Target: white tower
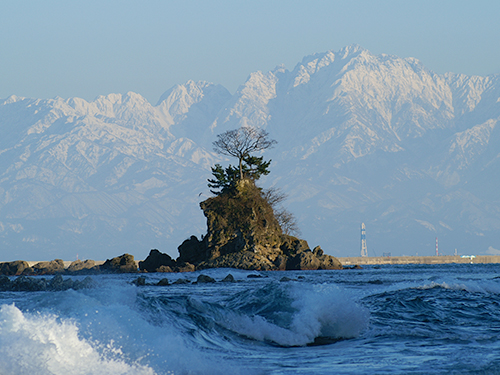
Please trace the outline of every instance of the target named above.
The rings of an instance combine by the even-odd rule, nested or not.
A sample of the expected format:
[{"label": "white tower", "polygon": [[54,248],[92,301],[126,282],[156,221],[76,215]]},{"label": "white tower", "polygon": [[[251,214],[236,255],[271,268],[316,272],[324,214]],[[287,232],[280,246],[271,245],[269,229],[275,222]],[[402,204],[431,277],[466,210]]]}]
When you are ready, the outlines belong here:
[{"label": "white tower", "polygon": [[367,252],[366,237],[366,230],[365,225],[363,222],[361,225],[361,257],[366,257],[368,256]]}]

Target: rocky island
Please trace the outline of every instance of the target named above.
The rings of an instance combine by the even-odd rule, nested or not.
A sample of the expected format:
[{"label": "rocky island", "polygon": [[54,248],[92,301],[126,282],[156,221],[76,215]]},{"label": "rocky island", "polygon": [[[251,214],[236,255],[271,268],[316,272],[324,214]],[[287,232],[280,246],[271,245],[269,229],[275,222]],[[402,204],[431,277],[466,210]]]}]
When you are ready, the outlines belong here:
[{"label": "rocky island", "polygon": [[244,126],[238,129],[227,131],[217,136],[217,140],[213,142],[214,149],[217,153],[237,158],[239,165],[224,168],[217,163],[212,169],[213,179],[208,180],[208,185],[215,196],[199,203],[207,220],[207,232],[200,240],[193,235],[178,247],[179,256],[175,261],[165,254],[153,249],[147,259],[139,263],[140,270],[149,272],[197,270],[209,268],[234,268],[250,270],[296,270],[341,269],[343,265],[335,258],[325,254],[319,246],[311,250],[307,242],[289,234],[295,229],[293,216],[278,205],[285,197],[274,189],[264,190],[254,184],[261,176],[269,174],[270,160],[266,161],[261,157],[252,156],[251,153],[264,150],[273,146],[277,141],[269,139],[266,130]]},{"label": "rocky island", "polygon": [[201,202],[200,206],[207,220],[207,233],[200,239],[192,235],[178,247],[179,257],[175,260],[157,250],[152,250],[147,258],[139,264],[140,270],[150,272],[186,271],[225,267],[252,270],[297,270],[342,269],[341,263],[332,256],[325,254],[319,246],[311,250],[306,241],[284,233],[274,213],[273,207],[264,197],[261,189],[250,179],[242,179],[236,184],[235,188]]}]

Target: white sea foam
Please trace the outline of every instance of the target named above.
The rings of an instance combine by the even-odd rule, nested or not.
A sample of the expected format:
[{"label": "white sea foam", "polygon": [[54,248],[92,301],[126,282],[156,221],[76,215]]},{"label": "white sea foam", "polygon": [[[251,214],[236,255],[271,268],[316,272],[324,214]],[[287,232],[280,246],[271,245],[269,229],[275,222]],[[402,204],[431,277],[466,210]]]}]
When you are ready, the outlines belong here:
[{"label": "white sea foam", "polygon": [[498,282],[490,280],[470,280],[459,282],[455,280],[451,280],[447,281],[436,282],[434,281],[428,284],[418,287],[420,289],[430,289],[440,287],[444,289],[455,290],[461,290],[473,293],[500,294],[500,285]]},{"label": "white sea foam", "polygon": [[221,323],[225,327],[245,336],[256,340],[273,342],[283,346],[302,346],[313,343],[317,337],[326,337],[336,339],[344,339],[356,337],[368,326],[369,314],[367,310],[356,303],[343,291],[334,285],[294,285],[288,292],[293,299],[292,306],[296,311],[289,327],[281,327],[267,320],[259,315],[250,316],[233,312],[226,315]]},{"label": "white sea foam", "polygon": [[348,294],[343,290],[334,285],[315,285],[309,290],[302,288],[297,288],[293,290],[294,295],[296,299],[294,305],[300,312],[295,315],[292,326],[295,331],[312,334],[316,337],[321,336],[337,338],[350,338],[357,337],[363,330],[367,328],[369,317],[368,310],[354,302]]},{"label": "white sea foam", "polygon": [[239,373],[238,369],[222,360],[217,363],[192,345],[189,341],[189,337],[177,330],[171,322],[155,315],[149,306],[140,307],[137,287],[126,284],[123,279],[111,280],[101,278],[103,285],[98,288],[86,291],[69,291],[54,293],[45,293],[25,300],[22,308],[12,303],[0,305],[0,375],[68,375],[121,374],[125,375],[204,374]]},{"label": "white sea foam", "polygon": [[78,328],[75,322],[70,319],[60,319],[56,316],[43,314],[25,314],[13,305],[3,305],[0,309],[0,374],[7,375],[59,374],[63,375],[70,374],[129,374],[148,375],[156,373],[147,366],[134,363],[127,363],[122,360],[116,359],[116,355],[122,355],[120,347],[115,347],[111,341],[103,350],[96,350],[96,344],[80,337]]}]

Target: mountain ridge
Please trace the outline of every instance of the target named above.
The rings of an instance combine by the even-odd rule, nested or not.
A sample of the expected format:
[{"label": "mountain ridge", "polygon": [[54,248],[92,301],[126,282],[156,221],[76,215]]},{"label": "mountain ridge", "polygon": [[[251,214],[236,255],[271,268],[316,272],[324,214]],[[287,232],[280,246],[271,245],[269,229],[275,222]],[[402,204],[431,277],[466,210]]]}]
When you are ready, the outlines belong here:
[{"label": "mountain ridge", "polygon": [[281,187],[289,196],[289,209],[296,214],[305,239],[334,256],[359,255],[359,223],[366,222],[369,252],[432,255],[436,235],[449,255],[455,250],[480,254],[500,250],[500,198],[494,187],[498,185],[500,134],[497,124],[500,117],[500,74],[482,77],[448,73],[438,76],[416,59],[374,54],[354,44],[337,52],[329,51],[304,57],[291,71],[280,65],[268,73],[254,72],[232,95],[221,85],[194,80],[167,90],[154,106],[137,93],[105,95],[90,102],[77,98],[32,99],[13,96],[0,101],[0,233],[5,261],[17,257],[70,258],[76,253],[88,258],[111,257],[122,251],[144,256],[154,247],[175,256],[177,246],[192,233],[202,233],[204,220],[197,203],[209,195],[206,183],[212,164],[229,161],[213,152],[211,144],[216,134],[241,126],[263,126],[279,144],[264,156],[272,158],[271,175],[263,179],[262,185]]}]

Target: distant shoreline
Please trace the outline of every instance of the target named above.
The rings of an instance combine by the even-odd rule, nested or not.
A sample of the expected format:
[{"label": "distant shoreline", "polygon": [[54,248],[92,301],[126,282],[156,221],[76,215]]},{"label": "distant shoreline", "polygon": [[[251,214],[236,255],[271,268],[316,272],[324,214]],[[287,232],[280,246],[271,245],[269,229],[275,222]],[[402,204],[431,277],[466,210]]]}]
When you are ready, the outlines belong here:
[{"label": "distant shoreline", "polygon": [[[28,265],[31,267],[38,263],[42,262],[44,261],[27,261]],[[68,268],[73,261],[63,261],[65,269],[66,268]],[[95,261],[95,265],[100,265],[104,264],[105,261]],[[137,262],[138,264],[138,261]]]},{"label": "distant shoreline", "polygon": [[408,264],[439,264],[460,263],[464,264],[469,263],[500,263],[500,256],[487,256],[479,255],[472,258],[463,258],[460,256],[402,256],[380,257],[337,257],[343,266],[362,265],[376,265],[399,264],[403,265]]},{"label": "distant shoreline", "polygon": [[[366,265],[386,265],[429,264],[450,264],[454,263],[465,264],[493,264],[500,263],[500,256],[491,256],[479,255],[472,258],[463,258],[460,256],[411,256],[369,257],[336,257],[343,266]],[[41,261],[27,261],[30,267],[40,262]],[[72,261],[64,261],[65,268],[68,268]],[[95,261],[95,265],[102,265],[105,261]],[[139,265],[139,259],[135,262]]]}]

